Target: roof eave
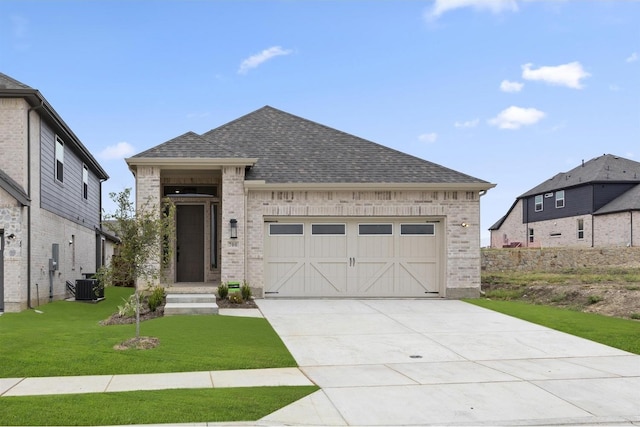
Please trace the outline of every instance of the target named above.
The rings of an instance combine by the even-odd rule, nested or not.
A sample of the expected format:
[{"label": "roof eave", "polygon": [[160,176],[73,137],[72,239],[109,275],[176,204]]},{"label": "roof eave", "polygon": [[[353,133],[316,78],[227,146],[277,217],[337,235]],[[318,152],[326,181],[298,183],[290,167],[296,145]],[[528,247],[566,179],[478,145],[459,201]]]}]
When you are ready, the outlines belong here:
[{"label": "roof eave", "polygon": [[163,169],[184,169],[188,170],[195,169],[219,169],[224,166],[241,166],[243,167],[252,166],[259,160],[256,158],[181,158],[159,157],[131,157],[125,159],[131,171],[135,173],[138,166],[152,166],[159,167]]},{"label": "roof eave", "polygon": [[423,183],[322,183],[268,183],[263,180],[248,180],[244,182],[245,188],[251,190],[315,190],[319,191],[324,190],[397,190],[458,191],[486,191],[496,186],[496,184],[486,183],[431,183],[427,182]]},{"label": "roof eave", "polygon": [[54,126],[58,132],[64,134],[62,138],[72,142],[75,147],[82,153],[84,158],[98,174],[100,180],[107,180],[109,176],[70,128],[58,114],[39,91],[35,89],[28,89],[8,89],[0,90],[0,98],[24,98],[32,108],[39,108]]}]

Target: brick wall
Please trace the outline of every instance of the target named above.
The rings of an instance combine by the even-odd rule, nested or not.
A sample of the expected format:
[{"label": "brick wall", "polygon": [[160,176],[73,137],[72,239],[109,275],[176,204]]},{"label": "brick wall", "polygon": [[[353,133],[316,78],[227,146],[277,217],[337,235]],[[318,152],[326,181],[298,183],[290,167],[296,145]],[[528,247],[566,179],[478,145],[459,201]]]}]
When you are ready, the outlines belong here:
[{"label": "brick wall", "polygon": [[[264,226],[264,218],[281,216],[290,217],[302,216],[333,217],[420,217],[437,218],[444,221],[446,232],[446,249],[444,277],[447,297],[456,298],[478,296],[480,281],[480,267],[479,198],[476,192],[398,191],[263,191],[251,190],[248,195],[247,207],[248,279],[251,285],[261,290],[264,286],[263,280]],[[469,226],[463,227],[463,222]]]},{"label": "brick wall", "polygon": [[505,249],[481,249],[482,265],[482,270],[487,272],[507,270],[528,271],[538,270],[549,271],[554,271],[571,268],[577,268],[597,266],[631,266],[640,267],[640,247],[630,247],[626,248],[541,248],[533,249],[529,248]]},{"label": "brick wall", "polygon": [[[230,281],[239,282],[246,280],[245,273],[245,226],[244,228],[245,218],[244,173],[244,167],[233,167],[222,167],[222,190],[221,239],[221,281],[226,282]],[[237,238],[233,239],[230,238],[230,222],[231,218],[237,220]]]}]

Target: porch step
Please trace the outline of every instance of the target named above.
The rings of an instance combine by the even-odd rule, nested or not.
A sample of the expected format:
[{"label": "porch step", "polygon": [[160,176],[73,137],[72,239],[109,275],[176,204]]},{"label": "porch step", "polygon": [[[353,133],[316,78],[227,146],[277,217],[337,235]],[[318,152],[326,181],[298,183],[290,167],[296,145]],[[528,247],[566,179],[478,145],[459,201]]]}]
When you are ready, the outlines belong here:
[{"label": "porch step", "polygon": [[166,294],[166,303],[164,309],[164,316],[179,315],[213,315],[218,314],[218,307],[216,303],[216,298],[214,294]]},{"label": "porch step", "polygon": [[207,294],[196,294],[190,293],[186,294],[182,293],[176,294],[171,293],[166,295],[166,304],[175,303],[216,303],[216,295],[211,293]]}]

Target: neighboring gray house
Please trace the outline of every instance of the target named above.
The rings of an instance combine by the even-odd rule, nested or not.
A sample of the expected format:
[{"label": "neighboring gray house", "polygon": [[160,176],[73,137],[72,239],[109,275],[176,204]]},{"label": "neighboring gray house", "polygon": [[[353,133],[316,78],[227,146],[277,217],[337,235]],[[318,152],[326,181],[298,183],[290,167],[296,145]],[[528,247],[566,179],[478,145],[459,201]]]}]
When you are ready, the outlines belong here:
[{"label": "neighboring gray house", "polygon": [[197,284],[199,289],[212,289],[221,282],[248,282],[258,297],[473,297],[480,293],[480,198],[493,184],[267,106],[201,135],[189,132],[125,160],[136,177],[137,204],[148,201],[159,205],[162,197],[169,196],[177,206],[177,245],[170,271],[163,281],[165,285]]},{"label": "neighboring gray house", "polygon": [[567,172],[558,174],[518,197],[505,216],[491,227],[491,247],[609,247],[636,246],[640,245],[640,163],[614,155],[606,154],[590,160]]},{"label": "neighboring gray house", "polygon": [[0,73],[0,311],[19,311],[37,304],[41,303],[65,297],[65,282],[82,278],[84,273],[93,273],[101,265],[108,261],[112,248],[108,236],[101,231],[101,183],[109,177],[103,169],[39,91]]}]

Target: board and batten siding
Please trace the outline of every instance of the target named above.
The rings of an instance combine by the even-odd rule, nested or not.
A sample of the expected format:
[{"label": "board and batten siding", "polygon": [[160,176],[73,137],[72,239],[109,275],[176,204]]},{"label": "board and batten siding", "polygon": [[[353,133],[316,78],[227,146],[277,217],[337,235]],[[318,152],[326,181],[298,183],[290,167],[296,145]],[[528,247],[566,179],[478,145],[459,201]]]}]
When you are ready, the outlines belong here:
[{"label": "board and batten siding", "polygon": [[88,166],[88,197],[84,200],[83,193],[83,162],[68,142],[61,138],[64,143],[64,171],[62,184],[55,178],[55,133],[43,122],[41,126],[41,173],[40,177],[41,183],[41,207],[64,218],[92,229],[100,226],[100,181],[94,172]]}]

